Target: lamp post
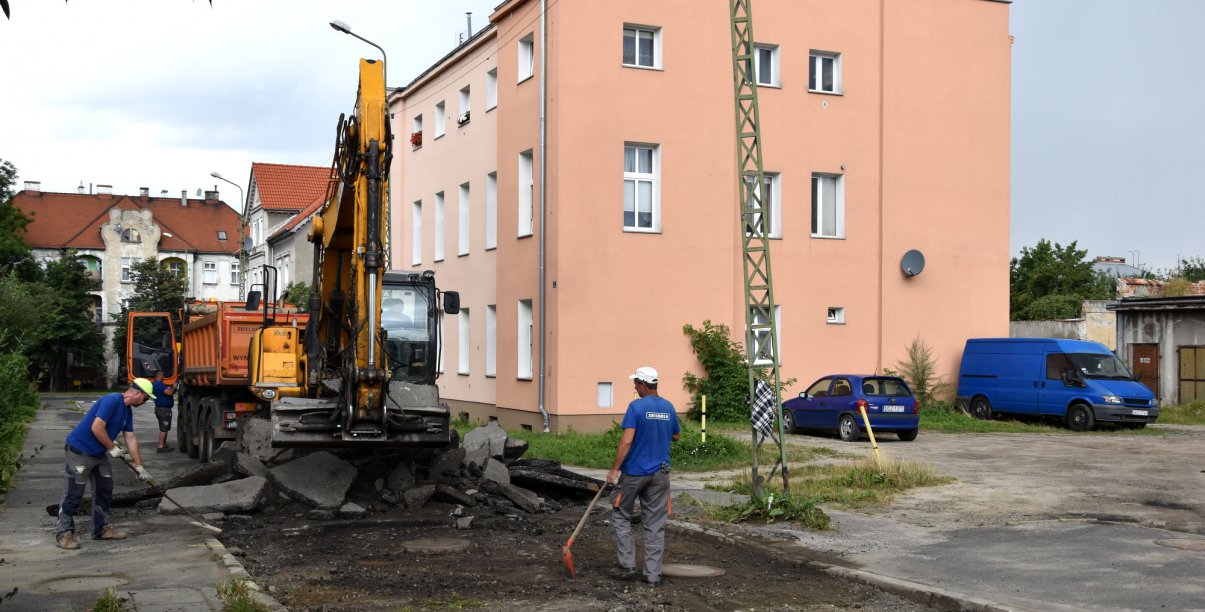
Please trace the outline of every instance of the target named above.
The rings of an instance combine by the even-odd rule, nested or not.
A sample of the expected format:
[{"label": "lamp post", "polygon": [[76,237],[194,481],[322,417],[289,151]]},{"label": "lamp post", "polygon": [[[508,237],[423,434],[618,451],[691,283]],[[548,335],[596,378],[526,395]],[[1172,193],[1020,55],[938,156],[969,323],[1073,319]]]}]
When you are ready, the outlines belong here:
[{"label": "lamp post", "polygon": [[228,183],[234,186],[239,190],[240,196],[240,201],[243,211],[240,215],[240,219],[239,260],[240,264],[239,277],[239,300],[245,299],[245,279],[247,272],[246,268],[247,264],[248,256],[245,243],[246,235],[246,228],[247,220],[245,216],[246,208],[246,204],[241,186],[234,182],[224,178],[220,173],[215,171],[210,173],[210,176]]},{"label": "lamp post", "polygon": [[384,49],[375,43],[352,32],[350,26],[344,22],[336,20],[329,23],[330,26],[337,31],[347,34],[369,44],[379,50],[382,54],[383,74],[387,89],[387,58]]}]

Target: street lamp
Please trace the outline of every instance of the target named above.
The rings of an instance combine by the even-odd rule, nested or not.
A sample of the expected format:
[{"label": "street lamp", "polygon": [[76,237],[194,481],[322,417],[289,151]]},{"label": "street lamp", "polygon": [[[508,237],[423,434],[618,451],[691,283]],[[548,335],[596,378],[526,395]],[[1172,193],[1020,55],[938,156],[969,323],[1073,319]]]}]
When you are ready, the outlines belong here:
[{"label": "street lamp", "polygon": [[383,75],[386,85],[387,91],[387,58],[384,49],[375,43],[352,32],[350,26],[344,22],[336,20],[329,23],[330,26],[337,31],[347,34],[371,45],[380,51],[382,55],[383,71]]},{"label": "street lamp", "polygon": [[234,186],[239,190],[240,196],[240,204],[244,209],[240,216],[240,229],[239,256],[240,267],[239,280],[239,300],[245,299],[245,279],[247,272],[246,267],[247,265],[248,255],[245,244],[246,240],[246,230],[247,220],[245,216],[246,210],[246,203],[243,194],[243,190],[241,186],[234,182],[224,178],[220,173],[215,171],[210,173],[210,176],[228,183]]}]

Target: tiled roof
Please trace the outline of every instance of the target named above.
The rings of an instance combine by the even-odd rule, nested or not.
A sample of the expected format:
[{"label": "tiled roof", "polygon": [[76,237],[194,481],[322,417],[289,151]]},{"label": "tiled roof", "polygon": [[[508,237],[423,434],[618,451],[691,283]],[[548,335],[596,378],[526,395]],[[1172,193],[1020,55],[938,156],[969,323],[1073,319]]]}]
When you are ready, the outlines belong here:
[{"label": "tiled roof", "polygon": [[[34,219],[26,228],[25,243],[32,248],[52,248],[105,249],[98,229],[109,221],[108,211],[114,207],[129,211],[151,210],[153,222],[172,237],[162,236],[157,250],[211,253],[238,253],[240,215],[225,203],[193,199],[187,200],[189,206],[182,206],[179,198],[138,197],[117,195],[100,195],[22,191],[13,196],[13,204]],[[226,240],[220,240],[218,232],[225,232]]]},{"label": "tiled roof", "polygon": [[303,223],[319,210],[326,201],[326,193],[310,204],[300,212],[292,217],[282,226],[276,231],[271,234],[268,239],[270,241],[291,231],[299,225]]},{"label": "tiled roof", "polygon": [[298,212],[325,195],[331,174],[331,167],[320,167],[254,162],[252,166],[252,180],[255,184],[262,207],[266,210],[278,212]]}]

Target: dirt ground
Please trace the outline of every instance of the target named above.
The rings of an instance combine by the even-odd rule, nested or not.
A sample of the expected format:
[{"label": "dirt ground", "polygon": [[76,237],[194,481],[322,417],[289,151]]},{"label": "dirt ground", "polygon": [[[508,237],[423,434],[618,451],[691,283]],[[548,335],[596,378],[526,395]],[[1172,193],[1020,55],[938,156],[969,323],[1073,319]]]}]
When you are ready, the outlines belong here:
[{"label": "dirt ground", "polygon": [[[432,501],[417,514],[398,509],[354,521],[308,521],[301,506],[287,506],[226,529],[220,539],[237,553],[255,580],[291,610],[462,609],[511,610],[844,610],[848,609],[915,610],[928,608],[861,584],[838,579],[740,546],[724,545],[705,536],[669,533],[665,558],[668,563],[707,565],[726,569],[725,577],[702,579],[667,578],[661,587],[613,580],[607,575],[615,560],[607,509],[597,507],[572,549],[576,579],[569,579],[560,551],[588,502],[580,500],[557,514],[478,517],[469,530],[455,530],[450,515],[455,506]],[[403,542],[431,538],[468,540],[471,546],[461,553],[416,554],[403,551]]]}]

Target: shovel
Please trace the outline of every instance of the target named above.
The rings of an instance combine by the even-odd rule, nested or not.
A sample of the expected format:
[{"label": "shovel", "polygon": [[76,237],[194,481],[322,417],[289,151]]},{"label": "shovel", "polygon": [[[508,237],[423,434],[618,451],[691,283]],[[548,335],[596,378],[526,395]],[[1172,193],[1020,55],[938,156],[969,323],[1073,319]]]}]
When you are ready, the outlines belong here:
[{"label": "shovel", "polygon": [[595,496],[587,508],[572,534],[562,549],[562,559],[563,563],[569,572],[571,578],[575,578],[575,572],[571,550],[573,544],[575,539],[580,532],[592,510],[604,491],[609,486],[605,482],[599,489]]},{"label": "shovel", "polygon": [[[222,529],[205,522],[190,510],[174,499],[156,484],[152,479],[148,479],[146,482],[152,489],[175,505],[186,514],[193,519],[193,524],[218,534],[222,534]],[[123,463],[133,471],[137,473],[136,469],[124,455],[122,458]]]}]

